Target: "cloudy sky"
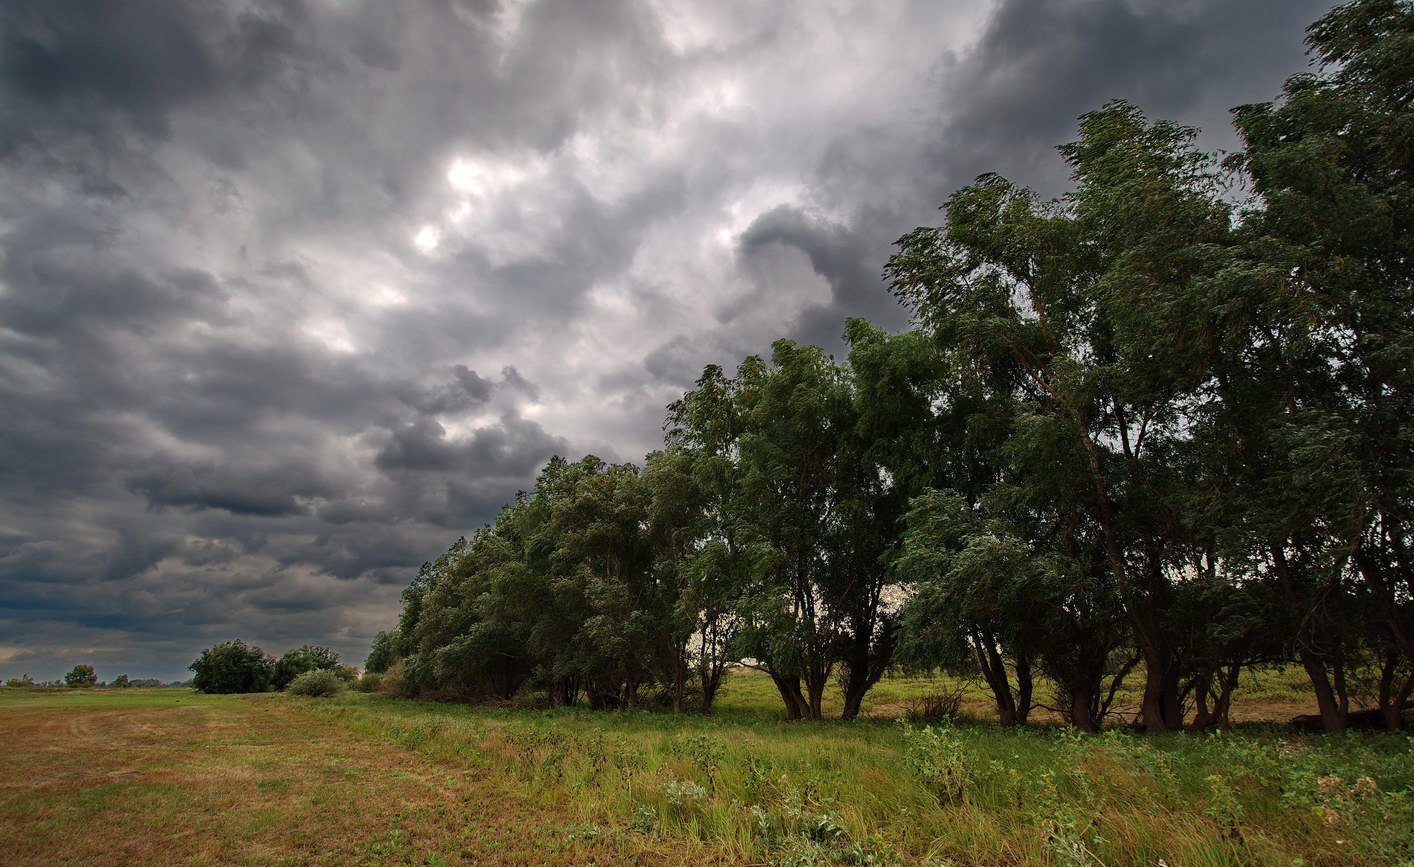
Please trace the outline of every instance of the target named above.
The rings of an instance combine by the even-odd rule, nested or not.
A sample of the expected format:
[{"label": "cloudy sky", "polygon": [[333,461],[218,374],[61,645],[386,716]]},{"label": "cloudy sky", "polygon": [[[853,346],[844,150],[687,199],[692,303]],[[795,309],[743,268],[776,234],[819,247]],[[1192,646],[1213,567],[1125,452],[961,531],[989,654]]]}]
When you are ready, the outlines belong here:
[{"label": "cloudy sky", "polygon": [[1275,96],[1284,77],[1307,68],[1301,31],[1331,5],[1323,0],[710,0],[422,0],[282,0],[220,3],[14,0],[0,5],[0,676],[57,677],[77,662],[94,663],[100,675],[179,677],[200,648],[238,636],[277,652],[305,642],[330,644],[358,663],[420,564],[493,516],[553,453],[635,461],[660,442],[663,409],[709,362],[730,366],[782,336],[838,348],[844,317],[861,314],[894,329],[908,325],[878,276],[896,237],[937,217],[949,191],[992,169],[1054,195],[1067,180],[1052,146],[1071,139],[1078,114],[1121,96],[1160,116],[1203,127],[1206,146],[1233,147],[1226,109]]}]

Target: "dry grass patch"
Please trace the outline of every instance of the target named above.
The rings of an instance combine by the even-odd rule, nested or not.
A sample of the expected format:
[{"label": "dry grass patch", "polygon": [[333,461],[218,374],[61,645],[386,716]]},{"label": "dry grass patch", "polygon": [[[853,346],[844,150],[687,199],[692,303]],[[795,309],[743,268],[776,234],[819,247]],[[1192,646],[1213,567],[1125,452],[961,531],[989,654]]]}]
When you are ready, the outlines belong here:
[{"label": "dry grass patch", "polygon": [[394,743],[362,737],[337,724],[313,718],[276,696],[205,697],[166,689],[148,697],[154,706],[112,709],[81,700],[66,706],[59,696],[31,701],[8,698],[0,704],[0,843],[6,864],[103,863],[447,863],[461,861],[497,864],[690,861],[681,851],[657,851],[612,840],[546,840],[546,829],[563,826],[573,818],[525,798],[524,793],[489,776],[435,762]]}]

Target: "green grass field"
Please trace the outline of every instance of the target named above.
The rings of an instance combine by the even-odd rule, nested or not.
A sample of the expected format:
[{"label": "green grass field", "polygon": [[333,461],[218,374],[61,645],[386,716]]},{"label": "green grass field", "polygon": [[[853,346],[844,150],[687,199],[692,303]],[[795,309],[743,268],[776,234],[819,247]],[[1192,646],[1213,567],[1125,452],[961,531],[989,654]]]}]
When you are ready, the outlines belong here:
[{"label": "green grass field", "polygon": [[[780,722],[768,681],[745,672],[729,678],[717,716],[490,709],[347,693],[332,699],[301,699],[279,695],[206,696],[179,689],[85,691],[0,690],[0,846],[5,863],[249,862],[254,863],[585,863],[1168,864],[1414,864],[1414,763],[1406,734],[1295,735],[1275,724],[1247,722],[1224,734],[1141,737],[1119,729],[1089,738],[1052,725],[1012,731],[965,719],[946,726],[908,728],[889,717],[938,682],[897,678],[882,682],[861,722],[789,723]],[[1237,717],[1282,719],[1306,709],[1297,679],[1277,673],[1249,684]]]}]

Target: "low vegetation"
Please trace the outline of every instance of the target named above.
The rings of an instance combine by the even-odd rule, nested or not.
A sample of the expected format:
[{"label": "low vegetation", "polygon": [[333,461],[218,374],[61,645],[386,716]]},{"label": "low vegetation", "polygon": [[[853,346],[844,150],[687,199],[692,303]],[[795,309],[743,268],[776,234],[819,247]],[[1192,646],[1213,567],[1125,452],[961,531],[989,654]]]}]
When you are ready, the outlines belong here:
[{"label": "low vegetation", "polygon": [[293,695],[312,697],[327,697],[335,695],[343,691],[347,685],[344,679],[340,677],[337,672],[326,669],[315,669],[298,674],[286,687],[286,691]]},{"label": "low vegetation", "polygon": [[[14,863],[49,863],[61,844],[70,857],[130,863],[147,859],[439,863],[470,859],[481,863],[1032,864],[1401,864],[1414,860],[1414,746],[1406,733],[1306,734],[1268,723],[1240,722],[1229,732],[1148,736],[1118,728],[1093,737],[1056,724],[1000,729],[968,718],[973,709],[991,710],[984,685],[886,676],[856,722],[787,723],[768,675],[741,670],[725,676],[716,716],[477,706],[401,699],[347,690],[329,698],[205,695],[174,689],[91,692],[7,691],[0,700],[0,729],[12,735],[1,758],[0,841]],[[1234,704],[1239,717],[1283,716],[1294,704],[1311,709],[1301,672],[1260,677]],[[939,690],[960,695],[960,716],[913,722],[894,719],[912,702]],[[831,685],[826,707],[839,708],[844,692]]]}]

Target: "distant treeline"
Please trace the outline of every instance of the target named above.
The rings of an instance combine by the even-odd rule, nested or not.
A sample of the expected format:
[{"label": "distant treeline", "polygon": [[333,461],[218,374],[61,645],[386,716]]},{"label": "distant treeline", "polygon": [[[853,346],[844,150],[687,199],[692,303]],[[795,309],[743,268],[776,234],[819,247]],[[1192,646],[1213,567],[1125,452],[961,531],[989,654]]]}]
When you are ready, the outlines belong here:
[{"label": "distant treeline", "polygon": [[530,687],[557,703],[633,709],[651,701],[709,712],[726,666],[743,662],[771,675],[789,718],[818,718],[827,681],[838,679],[847,718],[891,665],[976,673],[990,686],[1003,724],[1021,723],[1045,704],[1085,731],[1104,723],[1122,677],[1143,677],[1137,721],[1151,733],[1221,724],[1244,668],[1296,664],[1308,674],[1325,729],[1345,729],[1355,704],[1370,703],[1385,726],[1397,727],[1414,685],[1414,583],[1410,508],[1414,471],[1414,10],[1408,2],[1365,0],[1337,7],[1308,31],[1321,72],[1290,78],[1280,100],[1234,110],[1243,149],[1222,159],[1194,148],[1195,130],[1148,118],[1122,101],[1083,116],[1078,140],[1059,149],[1073,172],[1075,191],[1054,202],[991,174],[951,196],[943,225],[906,234],[885,270],[894,292],[913,312],[916,329],[896,336],[852,319],[843,363],[816,348],[778,341],[770,359],[747,358],[732,376],[714,365],[668,412],[665,447],[638,466],[556,459],[494,522],[426,566],[407,590],[397,628],[377,639],[366,668],[395,671],[412,689],[509,698]]},{"label": "distant treeline", "polygon": [[77,665],[61,679],[38,681],[28,674],[6,679],[3,686],[14,688],[29,687],[54,688],[151,688],[167,686],[183,686],[182,682],[165,683],[157,678],[131,678],[125,674],[118,675],[112,682],[99,681],[91,665]]}]

